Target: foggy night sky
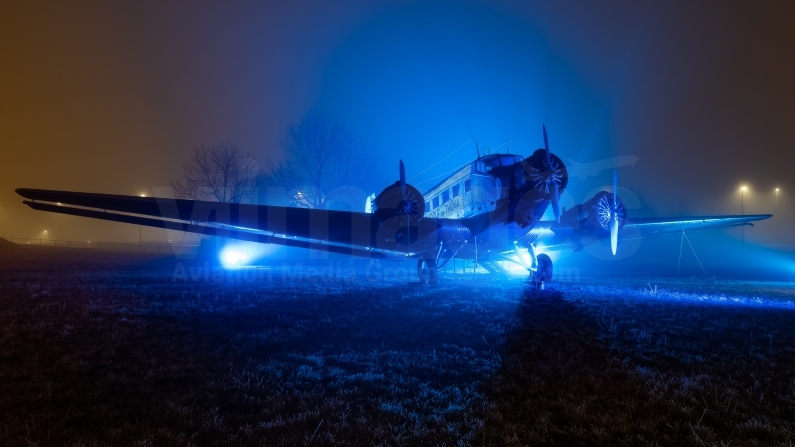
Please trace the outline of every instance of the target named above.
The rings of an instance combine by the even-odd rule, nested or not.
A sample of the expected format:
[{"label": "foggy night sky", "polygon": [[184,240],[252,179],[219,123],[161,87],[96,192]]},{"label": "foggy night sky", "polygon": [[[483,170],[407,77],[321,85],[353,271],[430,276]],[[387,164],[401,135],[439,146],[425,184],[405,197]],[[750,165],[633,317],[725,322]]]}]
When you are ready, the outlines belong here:
[{"label": "foggy night sky", "polygon": [[[778,216],[746,232],[746,239],[769,243],[794,243],[795,182],[792,174],[795,154],[795,9],[787,2],[423,2],[373,1],[262,2],[92,2],[4,2],[0,30],[0,237],[39,237],[45,228],[57,239],[138,240],[137,227],[31,211],[13,191],[19,187],[150,195],[153,187],[167,186],[193,145],[233,143],[256,154],[259,161],[282,156],[281,142],[288,126],[314,111],[345,120],[358,139],[383,155],[383,186],[396,180],[398,159],[403,157],[410,178],[476,135],[482,148],[497,146],[510,139],[512,152],[528,155],[542,145],[541,124],[547,124],[553,153],[583,162],[627,154],[641,158],[635,167],[618,168],[620,185],[638,196],[641,206],[634,214],[652,216],[740,213],[739,185],[746,184],[745,213],[775,213],[774,187],[781,187]],[[612,171],[585,180],[571,179],[568,191],[578,202],[597,187],[611,183]],[[416,180],[420,181],[475,158],[474,146],[470,145]],[[163,238],[155,229],[145,229],[145,239]]]}]

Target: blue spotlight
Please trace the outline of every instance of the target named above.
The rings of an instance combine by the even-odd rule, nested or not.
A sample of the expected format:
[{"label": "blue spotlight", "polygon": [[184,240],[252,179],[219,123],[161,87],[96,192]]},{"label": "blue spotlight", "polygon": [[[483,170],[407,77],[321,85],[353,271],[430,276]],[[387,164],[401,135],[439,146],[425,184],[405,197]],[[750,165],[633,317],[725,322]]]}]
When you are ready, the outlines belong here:
[{"label": "blue spotlight", "polygon": [[218,254],[221,266],[225,268],[239,268],[248,266],[252,266],[263,259],[271,256],[278,250],[279,246],[275,245],[233,240],[227,240]]},{"label": "blue spotlight", "polygon": [[241,266],[246,265],[250,258],[250,254],[246,251],[238,248],[226,248],[221,251],[220,258],[221,262],[224,267],[237,267]]}]

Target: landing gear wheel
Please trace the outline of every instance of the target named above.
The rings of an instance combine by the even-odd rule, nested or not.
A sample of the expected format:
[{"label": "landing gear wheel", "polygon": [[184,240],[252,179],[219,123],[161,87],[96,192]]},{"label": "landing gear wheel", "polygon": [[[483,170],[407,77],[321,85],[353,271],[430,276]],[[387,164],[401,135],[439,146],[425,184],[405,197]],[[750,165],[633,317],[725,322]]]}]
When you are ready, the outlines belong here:
[{"label": "landing gear wheel", "polygon": [[438,279],[438,271],[436,262],[432,260],[428,260],[419,258],[418,261],[418,265],[417,269],[419,280],[421,284],[436,284]]},{"label": "landing gear wheel", "polygon": [[546,282],[550,282],[553,274],[553,263],[548,255],[542,253],[537,256],[538,267],[532,274],[532,283],[537,290],[544,290]]}]

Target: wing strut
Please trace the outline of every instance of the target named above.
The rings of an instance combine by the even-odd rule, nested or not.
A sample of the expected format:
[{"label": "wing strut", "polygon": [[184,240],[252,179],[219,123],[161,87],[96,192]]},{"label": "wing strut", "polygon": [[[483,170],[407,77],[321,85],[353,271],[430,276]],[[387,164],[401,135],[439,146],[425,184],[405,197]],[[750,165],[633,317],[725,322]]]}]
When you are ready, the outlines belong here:
[{"label": "wing strut", "polygon": [[698,256],[684,230],[682,232],[682,237],[680,243],[680,247],[679,262],[677,268],[677,276],[679,275],[681,263],[681,259],[683,243],[686,238],[690,247],[699,264],[703,272],[706,276],[706,272]]}]

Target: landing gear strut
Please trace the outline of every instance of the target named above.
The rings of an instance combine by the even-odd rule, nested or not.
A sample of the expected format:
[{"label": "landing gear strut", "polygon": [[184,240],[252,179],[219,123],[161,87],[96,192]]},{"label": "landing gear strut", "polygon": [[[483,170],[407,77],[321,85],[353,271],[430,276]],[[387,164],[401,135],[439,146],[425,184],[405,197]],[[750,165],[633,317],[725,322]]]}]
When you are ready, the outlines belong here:
[{"label": "landing gear strut", "polygon": [[435,260],[423,259],[421,257],[418,261],[417,273],[421,284],[436,284],[438,279],[438,270],[437,265]]},{"label": "landing gear strut", "polygon": [[546,283],[550,282],[553,274],[553,264],[550,258],[547,254],[542,253],[542,254],[537,255],[537,268],[531,272],[531,277],[532,285],[538,290],[544,290]]}]

